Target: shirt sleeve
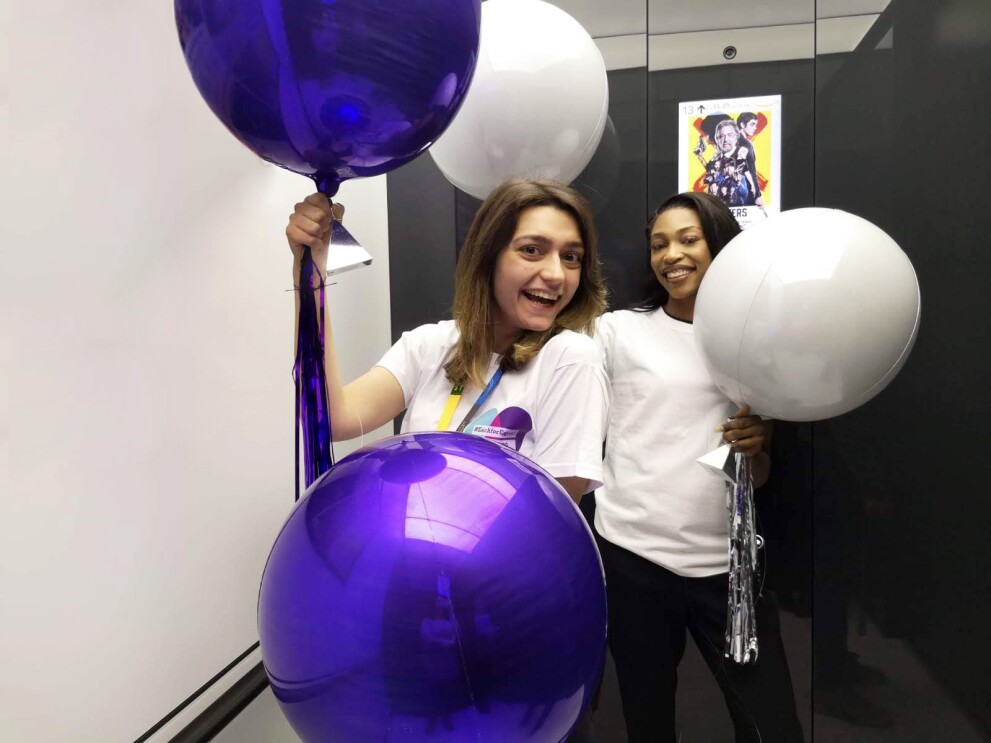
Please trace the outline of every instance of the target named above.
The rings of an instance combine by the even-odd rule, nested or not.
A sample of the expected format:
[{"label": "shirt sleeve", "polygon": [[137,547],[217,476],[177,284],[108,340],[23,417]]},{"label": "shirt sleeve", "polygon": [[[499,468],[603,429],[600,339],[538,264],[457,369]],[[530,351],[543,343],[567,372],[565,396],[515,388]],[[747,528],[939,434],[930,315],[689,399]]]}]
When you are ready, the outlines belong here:
[{"label": "shirt sleeve", "polygon": [[433,331],[436,326],[424,325],[402,334],[400,338],[385,354],[376,365],[385,368],[394,376],[402,388],[404,396],[404,403],[408,407],[412,397],[419,385],[422,372],[424,368],[423,357]]},{"label": "shirt sleeve", "polygon": [[613,347],[615,336],[615,329],[612,320],[612,313],[607,313],[597,318],[593,336],[599,350],[603,367],[607,378],[610,378],[612,373]]},{"label": "shirt sleeve", "polygon": [[602,486],[602,447],[608,411],[608,390],[600,350],[593,340],[583,335],[571,334],[563,351],[555,361],[553,369],[545,381],[540,394],[535,422],[539,422],[539,429],[535,430],[535,446],[531,457],[554,477],[580,477],[590,480],[586,492]]}]

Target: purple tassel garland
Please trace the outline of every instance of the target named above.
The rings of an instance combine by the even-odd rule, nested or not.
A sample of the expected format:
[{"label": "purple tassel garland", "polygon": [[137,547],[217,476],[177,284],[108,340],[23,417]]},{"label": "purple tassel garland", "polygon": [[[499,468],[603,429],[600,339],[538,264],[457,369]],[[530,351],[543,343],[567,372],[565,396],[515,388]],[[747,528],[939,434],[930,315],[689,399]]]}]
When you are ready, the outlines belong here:
[{"label": "purple tassel garland", "polygon": [[307,488],[333,465],[331,428],[324,361],[324,339],[323,322],[325,299],[325,288],[322,281],[319,287],[319,302],[314,297],[314,292],[306,289],[313,286],[313,277],[320,277],[311,257],[309,247],[305,247],[300,268],[300,294],[297,349],[293,372],[296,395],[296,448],[295,471],[296,501],[300,496],[300,439],[302,435],[305,484]]}]

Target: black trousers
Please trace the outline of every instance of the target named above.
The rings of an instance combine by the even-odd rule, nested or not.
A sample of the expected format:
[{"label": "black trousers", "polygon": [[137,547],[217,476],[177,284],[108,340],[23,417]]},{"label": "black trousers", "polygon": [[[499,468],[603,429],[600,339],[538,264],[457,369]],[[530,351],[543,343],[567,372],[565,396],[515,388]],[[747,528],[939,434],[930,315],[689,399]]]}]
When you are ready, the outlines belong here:
[{"label": "black trousers", "polygon": [[609,646],[615,663],[629,743],[676,743],[675,706],[678,667],[686,647],[686,632],[690,633],[723,692],[735,730],[737,743],[800,743],[803,738],[796,710],[793,689],[783,647],[776,608],[762,598],[757,606],[758,662],[741,665],[723,657],[727,604],[727,574],[701,578],[684,578],[599,537],[599,546],[605,568],[608,600]]}]

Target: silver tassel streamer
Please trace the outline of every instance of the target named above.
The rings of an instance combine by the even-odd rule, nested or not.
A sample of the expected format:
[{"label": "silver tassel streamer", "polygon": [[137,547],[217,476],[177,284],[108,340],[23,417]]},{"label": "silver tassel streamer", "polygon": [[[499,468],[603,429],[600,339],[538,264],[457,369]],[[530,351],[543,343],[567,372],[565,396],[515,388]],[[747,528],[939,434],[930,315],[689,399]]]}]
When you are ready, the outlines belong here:
[{"label": "silver tassel streamer", "polygon": [[761,539],[756,533],[752,477],[749,459],[741,454],[735,454],[735,481],[727,485],[728,500],[730,565],[729,569],[727,623],[724,655],[739,664],[756,661],[758,653],[755,608],[755,585],[758,575],[757,554]]}]

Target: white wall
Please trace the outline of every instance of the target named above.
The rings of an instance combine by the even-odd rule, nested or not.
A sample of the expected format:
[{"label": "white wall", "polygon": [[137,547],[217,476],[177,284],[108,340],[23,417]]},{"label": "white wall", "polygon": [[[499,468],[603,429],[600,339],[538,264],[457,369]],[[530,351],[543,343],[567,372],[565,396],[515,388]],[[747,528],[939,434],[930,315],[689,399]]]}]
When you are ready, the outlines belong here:
[{"label": "white wall", "polygon": [[[258,582],[269,547],[293,501],[292,298],[289,253],[282,230],[293,203],[313,189],[309,180],[262,163],[227,133],[201,100],[184,65],[169,2],[58,1],[3,5],[3,52],[10,56],[0,84],[0,103],[10,102],[9,133],[4,160],[2,265],[5,332],[0,352],[0,478],[0,568],[0,739],[12,741],[132,741],[256,640],[255,609]],[[381,178],[346,184],[339,197],[348,205],[348,227],[376,258],[373,266],[340,276],[329,294],[347,378],[372,364],[390,343],[385,181]]]}]

